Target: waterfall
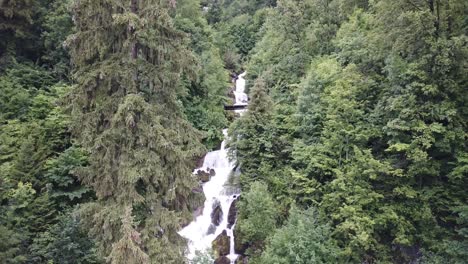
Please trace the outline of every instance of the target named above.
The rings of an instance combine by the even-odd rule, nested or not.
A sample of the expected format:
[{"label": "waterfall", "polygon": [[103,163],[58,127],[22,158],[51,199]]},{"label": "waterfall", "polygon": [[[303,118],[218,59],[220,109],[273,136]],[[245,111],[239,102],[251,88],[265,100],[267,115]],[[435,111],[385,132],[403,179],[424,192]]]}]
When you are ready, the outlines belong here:
[{"label": "waterfall", "polygon": [[[248,96],[245,92],[246,81],[244,78],[246,74],[246,72],[245,72],[240,75],[236,81],[236,88],[234,92],[235,98],[235,105],[243,106],[247,106],[248,102]],[[242,110],[235,110],[235,112],[240,114],[241,116],[246,110],[244,109]]]},{"label": "waterfall", "polygon": [[[187,255],[188,259],[193,260],[197,251],[204,252],[212,247],[212,242],[225,230],[229,238],[230,244],[228,257],[231,264],[234,264],[238,256],[235,252],[234,237],[234,230],[237,220],[236,218],[234,223],[229,223],[228,217],[231,206],[240,194],[240,188],[230,183],[230,177],[239,177],[234,171],[235,162],[229,160],[227,154],[229,149],[226,149],[227,129],[223,129],[224,139],[219,150],[209,152],[206,156],[202,167],[195,170],[194,175],[202,171],[209,172],[213,169],[215,173],[208,182],[203,185],[203,191],[206,198],[202,214],[178,233],[189,240],[189,251]],[[248,105],[248,97],[244,90],[246,82],[244,78],[246,74],[245,72],[240,75],[236,81],[235,98],[235,105]],[[212,215],[219,213],[219,207],[221,210],[220,222],[217,226],[212,220]],[[236,110],[236,113],[242,114],[247,110]]]}]

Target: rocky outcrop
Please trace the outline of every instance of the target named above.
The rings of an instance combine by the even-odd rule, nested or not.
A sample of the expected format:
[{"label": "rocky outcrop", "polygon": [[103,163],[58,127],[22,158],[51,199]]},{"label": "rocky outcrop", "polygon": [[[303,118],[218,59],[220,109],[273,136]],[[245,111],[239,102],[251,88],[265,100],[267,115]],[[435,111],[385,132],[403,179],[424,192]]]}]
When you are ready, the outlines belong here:
[{"label": "rocky outcrop", "polygon": [[220,257],[228,255],[230,252],[230,240],[226,230],[224,230],[212,243],[212,247],[214,251],[216,257]]},{"label": "rocky outcrop", "polygon": [[196,173],[197,177],[200,182],[204,183],[208,182],[211,178],[212,177],[216,175],[216,171],[213,169],[209,169],[206,171],[199,169]]},{"label": "rocky outcrop", "polygon": [[216,176],[216,171],[213,169],[209,169],[209,176],[212,177]]},{"label": "rocky outcrop", "polygon": [[198,170],[198,172],[196,174],[200,182],[205,183],[209,181],[210,179],[210,173],[202,170]]},{"label": "rocky outcrop", "polygon": [[228,228],[230,229],[235,223],[237,216],[238,211],[237,206],[237,204],[240,198],[240,196],[238,196],[232,203],[229,210],[228,215]]},{"label": "rocky outcrop", "polygon": [[225,256],[220,256],[222,257],[218,257],[214,262],[214,264],[230,264],[230,260],[229,258]]},{"label": "rocky outcrop", "polygon": [[213,205],[213,209],[211,215],[211,222],[216,226],[218,226],[221,222],[223,217],[223,213],[220,202],[218,201],[216,201]]}]

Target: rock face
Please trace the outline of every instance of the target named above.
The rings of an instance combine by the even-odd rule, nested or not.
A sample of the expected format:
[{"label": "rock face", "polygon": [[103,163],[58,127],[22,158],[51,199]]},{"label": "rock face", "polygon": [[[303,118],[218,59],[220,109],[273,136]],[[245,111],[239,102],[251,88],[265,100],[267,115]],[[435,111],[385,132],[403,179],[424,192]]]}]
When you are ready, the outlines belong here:
[{"label": "rock face", "polygon": [[228,257],[224,256],[217,258],[214,262],[214,264],[230,264],[230,259]]},{"label": "rock face", "polygon": [[237,204],[240,198],[240,196],[238,196],[232,203],[229,210],[228,215],[228,228],[230,229],[235,223],[237,216],[238,209],[237,208]]},{"label": "rock face", "polygon": [[213,205],[213,210],[211,214],[211,220],[213,225],[217,226],[221,223],[223,216],[223,214],[220,202],[218,201],[216,201]]},{"label": "rock face", "polygon": [[220,257],[228,255],[230,252],[230,240],[227,234],[227,232],[225,229],[212,243],[212,247],[215,253],[215,256]]},{"label": "rock face", "polygon": [[208,172],[202,171],[204,170],[199,170],[196,174],[200,182],[205,183],[209,181],[210,179],[210,173]]}]

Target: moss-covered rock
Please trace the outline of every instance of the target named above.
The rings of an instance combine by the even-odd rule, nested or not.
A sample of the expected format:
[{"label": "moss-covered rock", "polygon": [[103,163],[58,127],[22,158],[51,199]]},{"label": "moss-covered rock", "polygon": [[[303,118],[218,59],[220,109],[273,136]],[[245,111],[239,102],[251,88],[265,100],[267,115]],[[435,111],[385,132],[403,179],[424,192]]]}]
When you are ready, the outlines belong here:
[{"label": "moss-covered rock", "polygon": [[225,256],[220,256],[222,257],[218,257],[215,261],[214,264],[229,264],[231,263],[229,258]]},{"label": "moss-covered rock", "polygon": [[210,173],[208,172],[202,171],[204,170],[199,170],[196,174],[199,180],[200,181],[204,183],[208,182],[210,179]]},{"label": "moss-covered rock", "polygon": [[220,257],[228,255],[230,251],[230,240],[227,234],[227,232],[225,229],[212,243],[212,247],[214,251],[216,257]]}]

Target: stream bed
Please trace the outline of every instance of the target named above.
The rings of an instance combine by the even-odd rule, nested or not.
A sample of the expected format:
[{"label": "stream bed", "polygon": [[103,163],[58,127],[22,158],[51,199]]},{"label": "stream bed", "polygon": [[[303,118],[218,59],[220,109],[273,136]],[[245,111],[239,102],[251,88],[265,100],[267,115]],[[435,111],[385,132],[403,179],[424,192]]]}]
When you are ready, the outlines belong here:
[{"label": "stream bed", "polygon": [[[202,167],[195,170],[193,174],[207,173],[211,176],[209,180],[203,184],[203,192],[206,199],[204,205],[202,214],[178,233],[189,240],[189,250],[187,257],[191,260],[196,256],[197,252],[208,252],[212,247],[214,239],[227,242],[229,245],[229,251],[222,252],[218,252],[223,258],[228,258],[231,264],[234,264],[238,256],[235,252],[235,247],[234,230],[237,219],[237,210],[235,207],[235,201],[240,197],[240,188],[233,182],[238,182],[239,172],[234,171],[235,167],[235,161],[228,159],[228,149],[226,149],[226,140],[228,137],[227,129],[223,129],[224,139],[219,149],[206,154]],[[245,91],[245,86],[246,82],[244,78],[246,74],[245,72],[238,76],[234,93],[235,97],[235,105],[240,106],[247,106],[248,102],[248,97]],[[235,110],[238,114],[242,115],[246,110]]]}]

